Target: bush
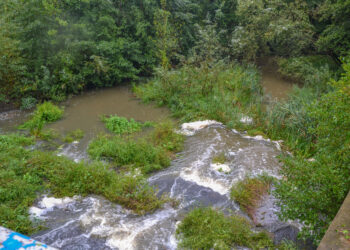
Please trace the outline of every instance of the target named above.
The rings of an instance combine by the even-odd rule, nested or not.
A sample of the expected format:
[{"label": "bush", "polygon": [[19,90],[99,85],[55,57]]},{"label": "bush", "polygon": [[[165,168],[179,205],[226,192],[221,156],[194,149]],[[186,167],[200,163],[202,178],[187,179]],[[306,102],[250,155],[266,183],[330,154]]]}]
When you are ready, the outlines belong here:
[{"label": "bush", "polygon": [[268,247],[273,247],[273,245],[267,234],[263,232],[256,233],[252,231],[249,222],[245,219],[238,216],[226,216],[221,212],[217,211],[212,208],[196,208],[186,215],[183,221],[179,225],[176,231],[176,236],[180,241],[179,246],[186,249],[231,249],[238,246],[250,247],[254,249],[260,249]]},{"label": "bush", "polygon": [[59,157],[50,153],[26,150],[23,146],[33,144],[33,139],[15,135],[0,135],[0,221],[2,225],[16,231],[26,234],[32,233],[35,229],[33,224],[29,217],[28,210],[39,194],[49,190],[51,194],[57,197],[94,194],[104,196],[112,202],[116,202],[140,214],[153,211],[158,208],[165,202],[165,198],[157,198],[155,189],[148,185],[146,179],[139,175],[128,175],[118,174],[114,171],[110,169],[108,165],[100,163],[87,164],[83,163],[76,163],[64,157]]},{"label": "bush", "polygon": [[39,136],[42,129],[45,124],[53,122],[62,118],[63,114],[63,109],[55,105],[50,102],[45,102],[42,104],[38,105],[31,118],[31,119],[26,122],[20,126],[18,127],[21,129],[29,129],[32,135]]},{"label": "bush", "polygon": [[21,101],[21,109],[27,110],[30,109],[34,108],[37,103],[37,100],[34,98],[30,96],[28,97],[22,98]]}]

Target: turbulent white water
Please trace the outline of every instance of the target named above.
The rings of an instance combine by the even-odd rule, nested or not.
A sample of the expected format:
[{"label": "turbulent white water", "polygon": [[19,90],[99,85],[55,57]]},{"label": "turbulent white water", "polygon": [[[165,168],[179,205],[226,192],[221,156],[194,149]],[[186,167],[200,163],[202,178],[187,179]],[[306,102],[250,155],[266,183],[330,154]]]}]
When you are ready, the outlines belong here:
[{"label": "turbulent white water", "polygon": [[[62,199],[58,200],[45,197],[31,210],[32,214],[44,218],[48,229],[33,236],[37,239],[58,248],[67,249],[176,249],[177,244],[175,238],[176,225],[188,211],[197,206],[214,206],[225,211],[229,209],[234,210],[240,213],[238,205],[229,199],[229,190],[234,183],[248,175],[252,176],[264,173],[278,177],[279,164],[276,156],[280,154],[279,143],[257,137],[252,137],[227,129],[220,123],[213,121],[202,121],[194,123],[187,123],[182,126],[181,132],[188,135],[184,150],[173,163],[171,167],[154,175],[149,178],[150,184],[157,186],[160,194],[169,193],[170,197],[178,199],[180,203],[176,209],[167,205],[154,213],[141,216],[136,215],[129,211],[100,197],[95,196],[86,198]],[[274,230],[282,224],[272,211],[266,218],[259,217],[261,224],[271,225],[267,229]],[[218,154],[225,154],[227,161],[223,164],[213,164],[212,159]],[[270,201],[261,207],[262,213],[270,208],[275,209],[274,201]],[[83,153],[77,151],[76,155],[79,160]],[[63,150],[60,152],[68,152],[73,159],[72,151]]]}]

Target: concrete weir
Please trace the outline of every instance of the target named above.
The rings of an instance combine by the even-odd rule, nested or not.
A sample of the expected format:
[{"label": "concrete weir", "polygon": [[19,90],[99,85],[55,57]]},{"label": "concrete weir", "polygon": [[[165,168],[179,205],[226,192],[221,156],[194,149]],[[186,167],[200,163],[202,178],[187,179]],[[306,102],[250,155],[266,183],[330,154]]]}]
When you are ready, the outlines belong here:
[{"label": "concrete weir", "polygon": [[3,227],[0,227],[0,249],[9,250],[23,249],[40,250],[52,250],[56,249],[30,238],[27,236],[15,232]]},{"label": "concrete weir", "polygon": [[320,244],[318,250],[350,250],[350,192],[349,192],[343,203],[336,216],[329,227]]}]

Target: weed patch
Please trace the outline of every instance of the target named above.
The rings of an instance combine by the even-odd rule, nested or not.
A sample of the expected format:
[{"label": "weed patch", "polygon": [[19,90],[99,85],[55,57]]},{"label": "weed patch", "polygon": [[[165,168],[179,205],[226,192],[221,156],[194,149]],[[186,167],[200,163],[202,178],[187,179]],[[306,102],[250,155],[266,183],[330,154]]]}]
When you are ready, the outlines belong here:
[{"label": "weed patch", "polygon": [[62,109],[55,105],[50,102],[45,102],[39,105],[38,105],[33,115],[30,120],[19,126],[20,129],[28,129],[32,135],[39,137],[45,124],[53,122],[62,118],[63,114],[63,109]]},{"label": "weed patch", "polygon": [[103,196],[113,202],[117,202],[125,207],[134,211],[139,214],[153,211],[161,206],[167,199],[164,197],[159,199],[156,195],[156,190],[148,185],[147,181],[142,175],[122,174],[118,174],[107,165],[100,163],[87,164],[83,163],[76,163],[64,157],[59,157],[50,153],[35,151],[29,151],[23,147],[33,143],[33,139],[15,135],[0,135],[0,221],[2,225],[11,229],[25,234],[29,234],[36,230],[29,217],[28,212],[28,208],[32,205],[38,194],[49,191],[53,195],[57,197],[94,194]]},{"label": "weed patch", "polygon": [[217,211],[212,208],[196,208],[186,215],[183,221],[179,225],[176,232],[176,236],[180,241],[179,245],[183,248],[188,249],[231,249],[238,246],[242,246],[249,247],[253,249],[259,249],[273,247],[273,243],[266,233],[262,232],[256,233],[251,230],[251,226],[247,220],[241,217],[232,215],[233,216],[226,216],[221,212]]},{"label": "weed patch", "polygon": [[259,204],[263,196],[267,194],[270,188],[271,183],[271,179],[265,176],[260,176],[262,177],[247,178],[237,183],[231,188],[231,192],[230,194],[232,199],[239,203],[241,207],[250,217],[255,223],[255,210]]}]

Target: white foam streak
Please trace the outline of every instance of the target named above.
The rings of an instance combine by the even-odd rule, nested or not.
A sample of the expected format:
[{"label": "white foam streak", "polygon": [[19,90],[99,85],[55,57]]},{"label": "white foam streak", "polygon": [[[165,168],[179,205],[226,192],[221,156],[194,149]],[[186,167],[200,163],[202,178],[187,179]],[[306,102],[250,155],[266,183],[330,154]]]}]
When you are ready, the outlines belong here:
[{"label": "white foam streak", "polygon": [[183,123],[181,126],[181,130],[178,132],[187,136],[191,136],[195,134],[197,131],[207,127],[211,125],[221,125],[223,124],[214,120],[206,120],[202,121],[199,121],[187,123]]}]

